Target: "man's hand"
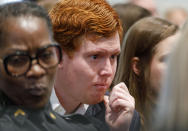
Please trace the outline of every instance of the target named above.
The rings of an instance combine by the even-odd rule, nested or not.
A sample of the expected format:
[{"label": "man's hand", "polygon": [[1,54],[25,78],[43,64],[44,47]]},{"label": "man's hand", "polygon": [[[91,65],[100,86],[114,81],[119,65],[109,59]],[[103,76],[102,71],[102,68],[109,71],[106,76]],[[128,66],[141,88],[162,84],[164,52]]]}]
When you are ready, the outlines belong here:
[{"label": "man's hand", "polygon": [[105,118],[107,123],[110,127],[111,131],[129,131],[129,129],[134,112],[135,106],[135,101],[133,97],[130,94],[126,86],[123,82],[121,83],[120,83],[114,87],[113,88],[111,93],[109,97],[107,96],[104,97],[104,99],[106,107],[106,113]]}]

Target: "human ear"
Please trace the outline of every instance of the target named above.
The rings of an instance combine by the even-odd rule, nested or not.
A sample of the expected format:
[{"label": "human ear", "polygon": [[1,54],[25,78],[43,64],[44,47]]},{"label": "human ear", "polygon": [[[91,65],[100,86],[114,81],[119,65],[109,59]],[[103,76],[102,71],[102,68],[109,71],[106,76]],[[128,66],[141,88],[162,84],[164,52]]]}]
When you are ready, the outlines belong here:
[{"label": "human ear", "polygon": [[139,65],[140,59],[137,57],[133,57],[131,61],[132,70],[133,70],[136,75],[139,75],[140,73]]},{"label": "human ear", "polygon": [[[63,53],[62,56],[61,61],[58,65],[58,67],[60,70],[63,66]],[[62,52],[63,52],[63,51],[62,50]]]}]

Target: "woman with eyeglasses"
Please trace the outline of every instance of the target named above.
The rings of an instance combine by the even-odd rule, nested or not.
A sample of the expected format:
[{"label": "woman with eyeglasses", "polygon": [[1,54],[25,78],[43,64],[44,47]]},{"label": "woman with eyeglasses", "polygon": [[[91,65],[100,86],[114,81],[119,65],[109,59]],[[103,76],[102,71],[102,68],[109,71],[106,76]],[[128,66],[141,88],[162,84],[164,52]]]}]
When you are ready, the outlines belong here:
[{"label": "woman with eyeglasses", "polygon": [[61,50],[58,44],[55,43],[53,39],[53,34],[51,28],[51,24],[47,14],[42,8],[32,3],[26,2],[19,2],[15,3],[12,3],[0,6],[0,131],[89,131],[99,131],[108,130],[107,126],[92,118],[89,119],[83,116],[79,115],[65,116],[61,117],[54,112],[53,112],[49,103],[49,99],[54,82],[57,65],[61,62]]}]

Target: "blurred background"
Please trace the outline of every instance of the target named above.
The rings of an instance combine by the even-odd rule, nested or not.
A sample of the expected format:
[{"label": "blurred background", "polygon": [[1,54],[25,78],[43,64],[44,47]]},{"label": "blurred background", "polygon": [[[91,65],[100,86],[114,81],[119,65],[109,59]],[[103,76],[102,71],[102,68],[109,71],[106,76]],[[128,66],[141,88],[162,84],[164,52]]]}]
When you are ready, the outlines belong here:
[{"label": "blurred background", "polygon": [[[157,14],[161,17],[163,17],[167,11],[168,9],[175,8],[182,8],[186,10],[187,12],[188,8],[188,0],[106,0],[112,5],[120,3],[125,3],[129,2],[136,3],[138,5],[140,4],[148,7],[149,8],[155,7],[156,9]],[[59,0],[0,0],[0,4],[1,4],[11,1],[33,1],[38,3],[48,9],[52,9],[50,8]]]},{"label": "blurred background", "polygon": [[[109,4],[110,4],[114,7],[115,4],[121,4],[128,3],[128,2],[133,4],[144,8],[149,10],[153,16],[156,16],[161,17],[179,26],[181,28],[188,17],[188,0],[107,0]],[[37,3],[47,9],[47,11],[51,11],[50,10],[58,0],[0,0],[0,4],[3,4],[8,2],[19,1],[32,1]],[[122,14],[124,15],[129,14],[131,10],[127,10],[127,11]],[[130,9],[133,10],[135,9]],[[121,8],[120,10],[122,10]]]},{"label": "blurred background", "polygon": [[[188,0],[153,0],[153,2],[156,6],[157,9],[160,16],[163,16],[167,9],[176,7],[180,7],[184,8],[188,10]],[[117,3],[122,3],[129,2],[129,0],[106,0],[112,5],[113,5]],[[142,0],[144,1],[146,0]]]}]

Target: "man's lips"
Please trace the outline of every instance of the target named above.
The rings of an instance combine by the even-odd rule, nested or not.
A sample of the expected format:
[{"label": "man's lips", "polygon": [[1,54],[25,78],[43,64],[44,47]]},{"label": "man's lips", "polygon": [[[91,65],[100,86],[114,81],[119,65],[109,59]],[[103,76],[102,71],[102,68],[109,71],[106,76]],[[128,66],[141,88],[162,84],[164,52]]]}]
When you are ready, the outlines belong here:
[{"label": "man's lips", "polygon": [[107,90],[109,88],[108,84],[95,84],[95,88],[98,90]]}]

